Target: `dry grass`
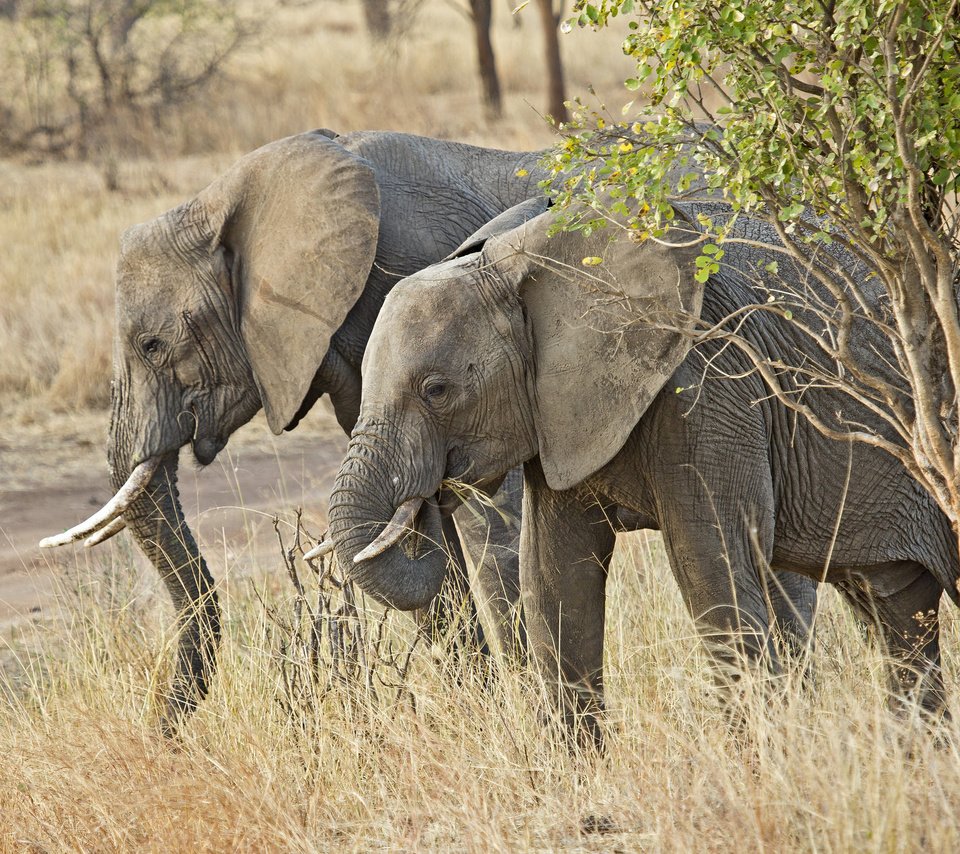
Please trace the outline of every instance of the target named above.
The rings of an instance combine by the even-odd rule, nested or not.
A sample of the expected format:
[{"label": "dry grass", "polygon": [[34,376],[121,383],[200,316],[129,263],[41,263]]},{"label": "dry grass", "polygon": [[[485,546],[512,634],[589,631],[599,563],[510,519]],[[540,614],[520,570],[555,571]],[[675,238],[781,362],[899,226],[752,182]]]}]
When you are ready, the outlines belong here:
[{"label": "dry grass", "polygon": [[[325,654],[318,690],[301,694],[286,687],[292,670],[304,675],[310,663],[291,633],[296,598],[276,552],[275,573],[263,582],[228,585],[226,633],[221,674],[211,695],[177,744],[165,743],[154,730],[153,697],[164,676],[171,639],[157,597],[124,583],[130,558],[127,546],[113,546],[109,556],[69,573],[63,621],[22,631],[11,640],[5,700],[0,705],[0,837],[6,850],[200,850],[737,851],[954,851],[960,843],[960,739],[940,750],[885,710],[882,663],[831,595],[823,615],[814,690],[790,683],[777,701],[750,679],[743,699],[749,734],[733,735],[709,687],[709,674],[655,537],[625,538],[611,578],[607,668],[611,709],[610,755],[603,759],[568,755],[554,729],[538,720],[528,679],[510,670],[491,680],[480,670],[418,645],[402,690],[393,670],[382,664],[372,669],[388,684],[373,697],[356,684],[326,683],[332,660]],[[410,622],[393,614],[386,633],[401,653],[410,642]],[[953,675],[958,647],[955,620],[948,614],[948,669]],[[312,599],[316,580],[302,565],[300,575]],[[374,638],[380,611],[372,611],[365,637]],[[585,832],[591,821],[607,832]]]}]

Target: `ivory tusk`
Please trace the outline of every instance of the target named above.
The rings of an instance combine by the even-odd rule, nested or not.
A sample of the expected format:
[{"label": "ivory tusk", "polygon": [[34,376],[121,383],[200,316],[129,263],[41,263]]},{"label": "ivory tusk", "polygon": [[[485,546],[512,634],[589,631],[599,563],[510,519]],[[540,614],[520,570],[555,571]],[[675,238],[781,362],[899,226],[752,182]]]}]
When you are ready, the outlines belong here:
[{"label": "ivory tusk", "polygon": [[40,548],[50,548],[64,545],[91,535],[123,513],[150,482],[160,463],[160,457],[154,457],[139,464],[113,498],[100,510],[85,521],[61,534],[45,538],[39,542]]},{"label": "ivory tusk", "polygon": [[332,541],[325,539],[312,549],[304,554],[304,560],[312,560],[323,557],[330,553],[334,550],[334,545]]},{"label": "ivory tusk", "polygon": [[91,548],[100,544],[108,540],[126,528],[126,523],[122,516],[118,516],[105,526],[85,540],[84,545],[87,548]]},{"label": "ivory tusk", "polygon": [[354,557],[354,563],[360,563],[380,555],[401,540],[411,529],[412,524],[424,500],[421,496],[408,499],[399,506],[393,516],[379,536]]}]

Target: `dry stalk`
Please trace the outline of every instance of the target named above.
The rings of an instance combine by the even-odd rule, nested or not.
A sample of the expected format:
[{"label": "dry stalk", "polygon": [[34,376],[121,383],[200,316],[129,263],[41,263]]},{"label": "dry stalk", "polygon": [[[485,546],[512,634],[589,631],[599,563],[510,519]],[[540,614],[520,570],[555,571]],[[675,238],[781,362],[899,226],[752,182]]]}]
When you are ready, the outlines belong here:
[{"label": "dry stalk", "polygon": [[[359,725],[369,723],[372,713],[407,703],[416,712],[415,698],[406,681],[421,633],[414,633],[409,641],[400,640],[387,626],[389,610],[368,607],[361,594],[359,605],[353,583],[343,577],[333,554],[319,559],[304,562],[302,511],[298,509],[293,545],[286,547],[278,518],[273,521],[285,570],[293,589],[293,600],[288,607],[271,606],[260,597],[267,619],[268,644],[278,675],[275,700],[306,738],[315,735],[314,729],[323,719],[317,712],[327,703],[337,703],[342,714]],[[304,580],[297,566],[305,562],[312,572]]]}]

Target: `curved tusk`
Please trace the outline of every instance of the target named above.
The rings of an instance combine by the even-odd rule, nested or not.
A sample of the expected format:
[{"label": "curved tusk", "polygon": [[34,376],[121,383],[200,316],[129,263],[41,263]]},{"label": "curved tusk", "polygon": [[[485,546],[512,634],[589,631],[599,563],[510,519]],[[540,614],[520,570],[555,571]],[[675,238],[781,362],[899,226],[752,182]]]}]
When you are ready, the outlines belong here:
[{"label": "curved tusk", "polygon": [[323,557],[330,553],[334,550],[334,545],[331,540],[325,539],[312,549],[303,554],[304,560],[312,560]]},{"label": "curved tusk", "polygon": [[382,554],[402,539],[411,529],[412,524],[424,500],[421,496],[408,499],[399,506],[391,519],[378,537],[354,557],[354,563],[360,563]]},{"label": "curved tusk", "polygon": [[100,510],[85,521],[61,534],[45,538],[39,542],[40,548],[49,548],[67,544],[91,535],[123,513],[133,502],[151,480],[160,463],[160,457],[154,457],[139,464],[113,498]]},{"label": "curved tusk", "polygon": [[105,526],[85,540],[84,545],[87,548],[91,548],[100,544],[108,540],[126,528],[126,523],[122,516],[118,516]]}]

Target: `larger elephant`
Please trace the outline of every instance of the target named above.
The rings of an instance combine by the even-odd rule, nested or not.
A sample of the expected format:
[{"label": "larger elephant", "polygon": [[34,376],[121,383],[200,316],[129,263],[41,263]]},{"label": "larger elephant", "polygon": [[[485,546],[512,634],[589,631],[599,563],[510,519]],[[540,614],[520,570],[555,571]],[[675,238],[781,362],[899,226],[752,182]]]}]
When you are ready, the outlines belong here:
[{"label": "larger elephant", "polygon": [[[539,196],[537,153],[514,153],[395,133],[361,132],[341,136],[323,129],[280,140],[248,154],[193,199],[123,233],[117,272],[113,405],[107,457],[117,497],[85,524],[42,543],[53,546],[85,535],[100,541],[126,525],[165,582],[181,624],[176,669],[163,718],[169,729],[206,694],[214,669],[221,619],[213,580],[184,518],[177,488],[178,450],[189,443],[199,464],[210,464],[235,430],[263,408],[273,433],[293,429],[322,394],[328,393],[341,426],[349,433],[360,410],[360,365],[366,342],[384,298],[397,280],[444,257],[472,232],[518,202]],[[486,580],[486,593],[506,586],[506,598],[516,597],[516,557],[486,548],[487,528],[467,523],[481,545],[486,569],[504,581]],[[520,516],[517,489],[506,500]],[[518,537],[515,524],[502,535]]]},{"label": "larger elephant", "polygon": [[[828,439],[771,395],[746,354],[751,348],[774,364],[798,365],[813,355],[806,335],[783,315],[743,308],[765,303],[772,258],[779,259],[780,275],[800,284],[802,272],[762,245],[777,245],[774,230],[741,216],[729,235],[723,267],[705,289],[694,280],[696,211],[691,212],[687,233],[641,244],[573,230],[548,238],[552,212],[476,245],[472,253],[420,272],[393,289],[377,322],[364,356],[361,413],[330,501],[330,530],[340,558],[363,589],[387,603],[416,608],[437,590],[443,565],[418,552],[415,535],[385,521],[402,516],[417,531],[436,510],[426,502],[447,478],[463,478],[482,488],[519,463],[525,467],[520,585],[532,660],[571,713],[580,712],[592,737],[602,704],[605,583],[615,535],[609,520],[618,505],[633,512],[640,527],[661,529],[672,569],[688,607],[721,670],[762,654],[769,630],[767,593],[790,570],[837,584],[855,607],[878,622],[891,654],[899,660],[894,686],[934,713],[943,704],[937,610],[943,588],[957,600],[958,554],[950,524],[928,495],[891,456],[866,444]],[[829,424],[841,408],[849,422],[883,429],[877,418],[837,391],[811,385],[802,402]],[[708,327],[734,317],[746,348],[712,340],[690,350],[690,327],[697,317]],[[864,339],[862,357],[884,371],[883,345]],[[405,552],[386,565],[370,554],[389,545]],[[714,218],[730,211],[717,204],[708,213]]]}]

